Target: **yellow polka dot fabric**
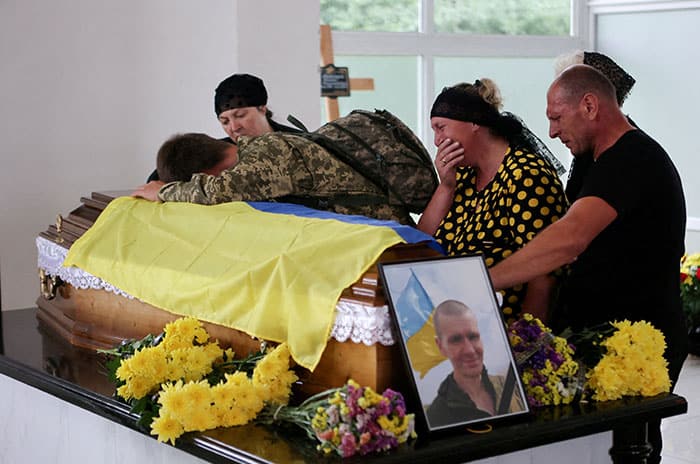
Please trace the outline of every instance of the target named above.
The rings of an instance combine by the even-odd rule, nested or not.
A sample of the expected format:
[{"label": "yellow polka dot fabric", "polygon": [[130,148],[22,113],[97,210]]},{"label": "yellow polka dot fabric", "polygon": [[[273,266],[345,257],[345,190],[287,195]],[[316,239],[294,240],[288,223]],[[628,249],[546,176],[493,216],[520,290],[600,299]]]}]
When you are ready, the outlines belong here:
[{"label": "yellow polka dot fabric", "polygon": [[[494,179],[481,191],[476,191],[476,173],[472,167],[459,168],[457,172],[457,185],[453,204],[435,234],[436,239],[444,248],[448,255],[482,253],[489,268],[511,254],[528,242],[540,231],[564,215],[567,205],[562,184],[552,165],[537,155],[509,149],[507,154]],[[507,322],[519,317],[527,286],[519,285],[502,292],[504,296],[502,310]]]}]

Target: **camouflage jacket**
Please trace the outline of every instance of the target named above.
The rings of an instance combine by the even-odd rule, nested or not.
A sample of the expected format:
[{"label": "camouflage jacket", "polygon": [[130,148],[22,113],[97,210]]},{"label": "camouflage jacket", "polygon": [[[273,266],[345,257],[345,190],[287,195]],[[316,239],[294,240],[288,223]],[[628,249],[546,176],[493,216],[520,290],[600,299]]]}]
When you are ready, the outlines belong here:
[{"label": "camouflage jacket", "polygon": [[322,200],[328,210],[343,214],[356,214],[379,219],[394,220],[404,224],[414,224],[406,209],[388,204],[388,198],[377,186],[343,162],[337,159],[317,144],[297,135],[279,132],[266,134],[255,138],[241,137],[238,142],[239,163],[219,176],[195,174],[189,182],[174,182],[166,184],[159,190],[158,197],[163,201],[174,201],[204,204],[216,204],[233,201],[283,201],[305,204],[312,207],[318,207],[317,200]]}]

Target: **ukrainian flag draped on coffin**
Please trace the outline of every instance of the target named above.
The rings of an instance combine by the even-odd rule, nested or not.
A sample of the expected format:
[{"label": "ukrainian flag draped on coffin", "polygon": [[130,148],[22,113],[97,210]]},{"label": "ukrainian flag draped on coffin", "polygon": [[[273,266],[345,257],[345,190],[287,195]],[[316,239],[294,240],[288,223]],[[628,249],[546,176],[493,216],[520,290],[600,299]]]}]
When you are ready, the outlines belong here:
[{"label": "ukrainian flag draped on coffin", "polygon": [[145,302],[179,315],[192,315],[202,320],[241,330],[251,335],[276,342],[288,341],[294,361],[311,370],[316,366],[326,345],[335,315],[335,306],[342,290],[356,281],[376,260],[385,249],[404,240],[391,228],[347,223],[331,219],[320,219],[261,212],[242,202],[205,206],[187,203],[155,203],[123,196],[112,201],[89,230],[70,248],[64,266],[77,266]]}]

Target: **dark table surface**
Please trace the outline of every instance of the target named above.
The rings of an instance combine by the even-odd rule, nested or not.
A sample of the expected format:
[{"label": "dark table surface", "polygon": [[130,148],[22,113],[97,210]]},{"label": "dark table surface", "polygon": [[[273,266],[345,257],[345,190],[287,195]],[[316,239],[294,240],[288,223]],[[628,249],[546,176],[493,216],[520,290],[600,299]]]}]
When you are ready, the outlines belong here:
[{"label": "dark table surface", "polygon": [[[496,423],[490,433],[476,434],[460,430],[437,436],[422,436],[417,440],[384,454],[342,460],[336,456],[324,457],[316,452],[314,443],[307,439],[300,430],[292,428],[272,428],[250,425],[185,435],[178,440],[177,447],[209,461],[227,463],[300,462],[375,462],[379,463],[422,462],[461,463],[611,430],[628,430],[649,420],[685,413],[688,407],[685,399],[672,393],[652,397],[633,397],[601,403],[587,403],[541,408],[528,415],[520,416],[508,422]],[[3,348],[0,364],[1,373],[128,427],[139,430],[128,407],[113,398],[114,387],[104,374],[99,356],[94,352],[75,347],[38,322],[35,308],[2,312]]]}]

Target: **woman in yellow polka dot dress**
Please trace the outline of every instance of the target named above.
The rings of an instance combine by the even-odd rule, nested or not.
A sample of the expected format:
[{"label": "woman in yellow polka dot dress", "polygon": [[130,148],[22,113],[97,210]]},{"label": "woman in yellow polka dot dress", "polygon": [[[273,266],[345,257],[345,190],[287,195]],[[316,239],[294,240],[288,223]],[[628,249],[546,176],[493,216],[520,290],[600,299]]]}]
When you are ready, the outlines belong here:
[{"label": "woman in yellow polka dot dress", "polygon": [[[435,236],[449,255],[482,253],[489,268],[523,246],[541,230],[562,216],[567,206],[563,188],[557,172],[561,166],[541,142],[513,114],[500,112],[501,100],[499,88],[489,79],[481,79],[472,84],[460,84],[444,89],[437,98],[431,111],[431,125],[434,131],[434,143],[438,149],[435,163],[441,182],[419,222],[418,229]],[[504,290],[502,310],[507,321],[516,318],[523,310],[546,320],[550,297],[555,281],[555,276],[541,276],[528,283]]]}]

